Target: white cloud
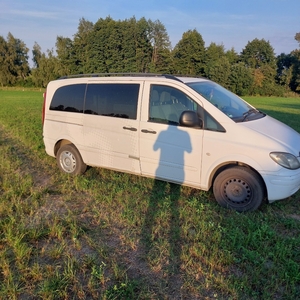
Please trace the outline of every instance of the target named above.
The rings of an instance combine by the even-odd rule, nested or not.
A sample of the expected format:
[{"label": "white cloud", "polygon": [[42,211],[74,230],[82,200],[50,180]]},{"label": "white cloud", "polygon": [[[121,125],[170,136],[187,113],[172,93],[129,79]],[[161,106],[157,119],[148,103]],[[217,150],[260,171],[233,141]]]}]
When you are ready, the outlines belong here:
[{"label": "white cloud", "polygon": [[12,14],[14,16],[20,16],[28,18],[35,17],[33,18],[50,19],[57,19],[61,17],[57,12],[52,12],[38,11],[34,11],[12,10],[8,12],[8,14]]}]

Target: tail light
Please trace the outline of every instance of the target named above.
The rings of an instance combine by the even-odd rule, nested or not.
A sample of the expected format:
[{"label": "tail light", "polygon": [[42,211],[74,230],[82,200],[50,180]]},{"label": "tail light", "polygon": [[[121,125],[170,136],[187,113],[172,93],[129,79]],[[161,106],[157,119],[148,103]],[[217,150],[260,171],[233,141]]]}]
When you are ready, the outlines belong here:
[{"label": "tail light", "polygon": [[44,125],[45,113],[46,98],[46,90],[43,94],[44,101],[43,101],[42,116],[42,125]]}]

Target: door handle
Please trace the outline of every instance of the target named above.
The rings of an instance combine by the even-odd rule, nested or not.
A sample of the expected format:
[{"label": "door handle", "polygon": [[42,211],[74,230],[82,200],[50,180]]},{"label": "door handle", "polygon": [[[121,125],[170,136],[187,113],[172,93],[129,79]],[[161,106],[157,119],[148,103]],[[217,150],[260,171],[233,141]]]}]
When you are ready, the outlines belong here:
[{"label": "door handle", "polygon": [[137,131],[137,128],[124,126],[123,127],[124,130]]},{"label": "door handle", "polygon": [[142,129],[141,132],[143,133],[147,133],[156,134],[156,131],[144,129]]}]

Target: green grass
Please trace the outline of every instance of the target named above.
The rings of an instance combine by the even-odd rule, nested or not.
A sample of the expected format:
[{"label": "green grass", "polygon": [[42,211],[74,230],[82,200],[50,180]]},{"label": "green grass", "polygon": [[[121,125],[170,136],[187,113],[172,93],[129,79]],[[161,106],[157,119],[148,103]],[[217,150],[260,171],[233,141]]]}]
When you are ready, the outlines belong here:
[{"label": "green grass", "polygon": [[[41,111],[42,107],[42,91],[0,91],[0,299],[208,299],[300,299],[300,193],[271,205],[264,205],[256,212],[240,214],[220,208],[210,193],[140,177],[92,167],[82,176],[72,177],[59,173],[55,160],[45,154],[42,139]],[[254,98],[246,98],[253,105],[288,124],[300,132],[299,112],[300,98]]]},{"label": "green grass", "polygon": [[266,113],[277,119],[290,126],[299,132],[300,132],[300,123],[299,119],[300,107],[300,98],[269,97],[244,97],[244,99],[257,108]]}]

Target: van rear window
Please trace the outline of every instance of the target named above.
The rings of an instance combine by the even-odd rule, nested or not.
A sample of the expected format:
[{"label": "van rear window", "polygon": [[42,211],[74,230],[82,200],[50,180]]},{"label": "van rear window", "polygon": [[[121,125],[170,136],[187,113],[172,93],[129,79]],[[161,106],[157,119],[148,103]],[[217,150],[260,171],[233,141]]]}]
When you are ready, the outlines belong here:
[{"label": "van rear window", "polygon": [[75,84],[73,85],[69,85],[63,86],[57,89],[52,99],[50,106],[50,110],[63,111],[69,112],[82,113],[83,112],[83,108],[84,98],[86,88],[86,84]]},{"label": "van rear window", "polygon": [[132,119],[136,119],[137,115],[137,107],[139,91],[140,84],[110,83],[104,83],[98,84],[89,84],[87,88],[85,107],[84,113],[89,114],[115,117]]}]

